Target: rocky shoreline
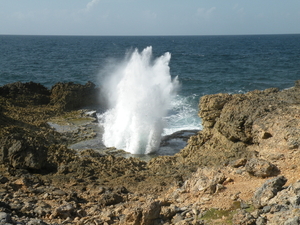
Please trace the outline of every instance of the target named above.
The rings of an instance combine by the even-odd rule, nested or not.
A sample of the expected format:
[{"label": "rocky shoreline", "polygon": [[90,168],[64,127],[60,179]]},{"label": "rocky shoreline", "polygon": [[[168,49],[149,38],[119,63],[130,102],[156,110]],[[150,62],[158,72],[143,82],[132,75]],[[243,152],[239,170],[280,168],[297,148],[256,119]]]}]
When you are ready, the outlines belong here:
[{"label": "rocky shoreline", "polygon": [[57,83],[50,90],[37,83],[14,83],[0,87],[0,224],[123,224],[142,224],[146,225],[165,224],[175,224],[179,225],[192,224],[280,224],[289,225],[300,224],[300,187],[299,176],[300,151],[300,81],[295,81],[295,87],[285,90],[273,88],[262,91],[257,90],[244,94],[219,94],[203,96],[199,104],[199,115],[203,121],[203,130],[189,138],[187,146],[173,156],[158,156],[147,162],[132,157],[126,158],[118,155],[118,151],[109,149],[103,154],[92,148],[79,151],[69,148],[70,144],[91,139],[95,136],[92,129],[87,126],[73,130],[68,128],[67,132],[59,132],[51,126],[51,122],[66,121],[71,124],[89,120],[93,123],[93,118],[84,109],[91,106],[101,108],[100,92],[91,81],[84,85],[69,83]]}]

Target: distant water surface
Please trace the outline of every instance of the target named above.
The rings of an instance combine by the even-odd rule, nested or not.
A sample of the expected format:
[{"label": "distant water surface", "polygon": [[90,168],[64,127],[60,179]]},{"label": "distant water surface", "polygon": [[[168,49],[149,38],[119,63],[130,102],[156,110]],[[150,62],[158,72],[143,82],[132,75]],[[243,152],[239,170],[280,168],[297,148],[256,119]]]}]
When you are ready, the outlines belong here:
[{"label": "distant water surface", "polygon": [[4,35],[0,36],[0,85],[19,81],[24,82],[32,81],[41,83],[49,88],[57,82],[73,82],[83,84],[90,80],[101,86],[101,78],[108,68],[123,60],[127,53],[132,51],[136,48],[141,51],[148,46],[153,46],[153,59],[167,52],[171,53],[170,69],[172,77],[178,76],[182,87],[173,103],[173,108],[170,112],[169,124],[165,132],[170,133],[182,129],[192,129],[201,128],[199,119],[197,115],[199,98],[204,95],[218,93],[242,93],[256,89],[260,90],[272,87],[277,87],[281,89],[288,88],[294,85],[294,81],[300,79],[300,34],[293,35],[264,35],[218,36],[106,36],[14,36]]}]

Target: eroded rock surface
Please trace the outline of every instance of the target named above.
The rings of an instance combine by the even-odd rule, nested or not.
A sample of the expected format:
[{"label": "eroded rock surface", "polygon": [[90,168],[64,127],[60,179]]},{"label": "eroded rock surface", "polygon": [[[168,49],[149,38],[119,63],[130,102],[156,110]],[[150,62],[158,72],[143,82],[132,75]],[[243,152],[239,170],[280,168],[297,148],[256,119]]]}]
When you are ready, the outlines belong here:
[{"label": "eroded rock surface", "polygon": [[37,170],[42,168],[45,164],[47,160],[47,153],[46,140],[41,137],[33,136],[26,134],[21,135],[20,132],[16,134],[12,134],[8,135],[0,140],[0,153],[1,157],[0,162],[10,167],[21,169],[35,169]]},{"label": "eroded rock surface", "polygon": [[[96,89],[93,84],[79,85],[71,83],[55,85],[50,91],[37,84],[31,83],[27,84],[17,83],[0,87],[0,147],[1,153],[0,176],[0,222],[7,224],[165,224],[299,224],[300,190],[299,180],[300,168],[300,154],[299,150],[300,136],[300,81],[297,81],[294,88],[281,91],[275,88],[243,94],[216,94],[202,97],[199,106],[200,110],[199,114],[203,121],[203,129],[190,138],[186,147],[173,156],[162,156],[154,158],[147,162],[134,158],[126,158],[111,154],[103,154],[94,149],[89,149],[77,151],[66,146],[78,139],[88,139],[90,135],[84,136],[89,129],[76,130],[65,134],[50,127],[48,123],[60,117],[69,118],[70,114],[81,115],[72,110],[94,104]],[[91,102],[85,101],[89,97]]]},{"label": "eroded rock surface", "polygon": [[[227,163],[226,161],[244,157],[249,159],[258,156],[271,162],[282,157],[282,150],[291,149],[299,149],[300,125],[300,121],[298,116],[300,112],[300,90],[296,81],[296,86],[290,89],[281,91],[275,88],[271,88],[263,91],[254,91],[244,94],[218,94],[205,96],[201,98],[199,106],[199,115],[203,121],[204,129],[195,136],[191,137],[187,145],[179,155],[186,161],[191,160],[199,163],[202,165]],[[206,163],[205,157],[208,159]]]},{"label": "eroded rock surface", "polygon": [[7,98],[15,99],[13,100],[24,106],[29,103],[30,104],[38,105],[43,104],[48,104],[50,101],[50,92],[47,88],[40,84],[39,83],[29,82],[25,83],[17,82],[16,83],[8,84],[1,87],[0,88],[0,96]]},{"label": "eroded rock surface", "polygon": [[64,110],[73,110],[83,108],[89,106],[94,106],[100,103],[99,102],[100,95],[99,91],[92,82],[89,82],[84,85],[77,84],[70,82],[68,83],[58,83],[51,88],[51,93],[50,100],[51,104],[52,104]]}]

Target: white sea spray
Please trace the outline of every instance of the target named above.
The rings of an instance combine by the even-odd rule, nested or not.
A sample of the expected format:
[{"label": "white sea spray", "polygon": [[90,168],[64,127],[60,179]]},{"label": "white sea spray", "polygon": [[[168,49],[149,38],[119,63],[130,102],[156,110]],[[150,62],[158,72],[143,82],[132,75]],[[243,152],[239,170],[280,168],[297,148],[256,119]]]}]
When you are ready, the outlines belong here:
[{"label": "white sea spray", "polygon": [[105,92],[108,103],[109,109],[103,116],[103,124],[104,128],[103,141],[106,146],[119,148],[134,154],[150,154],[158,149],[165,124],[163,119],[166,115],[171,106],[172,100],[176,94],[178,83],[177,77],[172,80],[170,73],[169,63],[172,55],[168,52],[152,61],[152,47],[147,47],[141,53],[136,49],[124,62],[119,65],[115,71],[108,76],[105,85]]}]

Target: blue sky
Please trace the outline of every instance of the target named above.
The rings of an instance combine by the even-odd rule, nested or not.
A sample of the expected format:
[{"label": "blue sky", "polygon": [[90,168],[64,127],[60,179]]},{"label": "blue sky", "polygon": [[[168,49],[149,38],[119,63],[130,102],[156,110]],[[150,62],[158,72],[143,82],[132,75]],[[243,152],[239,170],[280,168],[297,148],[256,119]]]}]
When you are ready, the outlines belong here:
[{"label": "blue sky", "polygon": [[205,0],[92,0],[0,0],[0,34],[51,35],[225,35],[248,34],[281,34],[300,33],[300,0]]}]

